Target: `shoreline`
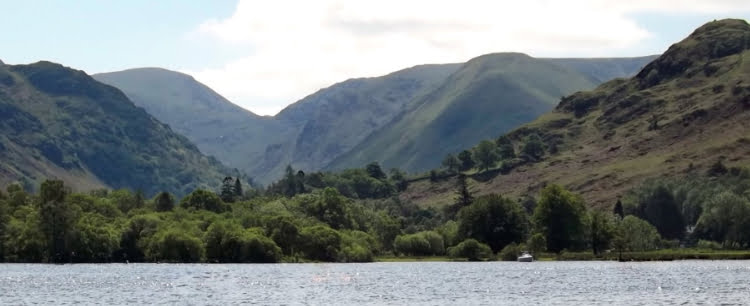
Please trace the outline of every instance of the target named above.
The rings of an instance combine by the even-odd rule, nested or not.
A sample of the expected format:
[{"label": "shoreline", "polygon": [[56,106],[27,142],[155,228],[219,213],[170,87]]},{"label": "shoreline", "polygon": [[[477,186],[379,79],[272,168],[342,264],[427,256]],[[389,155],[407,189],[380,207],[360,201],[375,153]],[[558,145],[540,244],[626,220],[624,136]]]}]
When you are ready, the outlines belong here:
[{"label": "shoreline", "polygon": [[[750,250],[717,250],[695,249],[666,249],[662,250],[638,252],[623,252],[621,259],[618,253],[614,252],[607,253],[596,256],[590,252],[564,252],[559,254],[547,253],[542,253],[539,257],[535,256],[535,261],[615,261],[632,262],[659,261],[690,260],[750,260]],[[453,258],[445,256],[380,256],[374,258],[374,262],[467,262],[466,258]],[[489,258],[482,261],[500,261],[494,258]]]}]

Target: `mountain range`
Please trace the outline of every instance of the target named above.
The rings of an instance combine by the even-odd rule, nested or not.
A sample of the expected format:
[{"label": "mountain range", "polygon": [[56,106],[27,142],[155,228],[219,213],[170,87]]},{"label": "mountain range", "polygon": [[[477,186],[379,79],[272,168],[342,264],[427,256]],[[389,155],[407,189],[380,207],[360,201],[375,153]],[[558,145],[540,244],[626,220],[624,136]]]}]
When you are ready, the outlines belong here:
[{"label": "mountain range", "polygon": [[136,104],[190,139],[204,152],[214,156],[231,167],[247,172],[258,182],[269,183],[279,178],[287,164],[304,171],[325,169],[332,170],[359,166],[373,161],[412,172],[423,171],[436,166],[443,155],[471,145],[478,140],[503,133],[552,109],[561,96],[580,90],[593,88],[604,80],[632,75],[654,57],[596,59],[539,59],[516,53],[501,53],[482,56],[461,64],[420,65],[380,77],[351,79],[320,90],[289,106],[273,117],[256,115],[233,104],[190,76],[157,68],[144,68],[93,75],[97,80],[119,88]]},{"label": "mountain range", "polygon": [[[648,64],[633,78],[611,80],[591,91],[578,92],[563,98],[554,110],[505,134],[517,152],[521,152],[530,134],[538,135],[546,147],[546,154],[536,161],[505,160],[497,170],[475,175],[474,187],[478,195],[495,192],[520,197],[534,195],[544,186],[551,183],[559,184],[581,194],[593,206],[610,207],[629,189],[649,178],[705,175],[710,170],[750,165],[750,54],[750,25],[744,20],[729,19],[711,22],[697,29],[685,39],[673,45],[663,54]],[[409,190],[402,195],[403,199],[426,205],[443,205],[451,201],[452,180],[434,183],[424,180],[410,185]]]}]

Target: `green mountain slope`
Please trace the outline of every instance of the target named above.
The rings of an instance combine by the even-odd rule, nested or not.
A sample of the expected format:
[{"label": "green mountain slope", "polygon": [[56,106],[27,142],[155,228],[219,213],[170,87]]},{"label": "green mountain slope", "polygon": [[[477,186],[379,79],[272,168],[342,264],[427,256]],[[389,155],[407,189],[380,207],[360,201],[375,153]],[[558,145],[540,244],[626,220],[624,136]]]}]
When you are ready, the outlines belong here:
[{"label": "green mountain slope", "polygon": [[416,96],[435,87],[459,66],[457,64],[417,66],[374,78],[351,79],[319,91],[289,106],[274,117],[261,117],[238,107],[187,75],[162,69],[144,68],[94,75],[98,80],[119,88],[138,105],[196,143],[202,151],[215,156],[230,166],[244,170],[260,183],[269,183],[279,178],[287,165],[305,169],[318,169],[340,154],[350,149],[374,130],[380,128],[403,110],[404,106]]},{"label": "green mountain slope", "polygon": [[408,104],[436,87],[458,68],[459,64],[445,64],[441,65],[423,65],[402,70],[380,77],[348,80],[317,92],[291,105],[275,117],[298,127],[294,138],[281,143],[278,152],[284,157],[280,162],[275,164],[271,174],[279,174],[287,164],[292,164],[295,168],[310,169],[319,169],[340,155],[348,151],[363,140],[367,135],[391,122],[395,116],[404,111]]},{"label": "green mountain slope", "polygon": [[546,60],[536,59],[519,53],[503,53],[481,56],[466,63],[437,89],[416,102],[396,120],[383,129],[374,133],[350,152],[340,157],[330,165],[331,170],[360,166],[372,161],[379,161],[387,167],[398,167],[411,171],[421,171],[437,166],[446,154],[456,152],[482,139],[496,136],[531,120],[552,108],[559,97],[581,89],[591,88],[597,85],[583,74],[554,64]]},{"label": "green mountain slope", "polygon": [[41,180],[53,177],[64,179],[77,189],[87,189],[103,187],[139,189],[150,195],[163,190],[181,194],[202,186],[217,186],[226,170],[217,160],[203,156],[193,144],[136,106],[118,89],[98,82],[83,72],[48,62],[39,62],[31,65],[0,65],[0,149],[3,157],[0,161],[0,185],[19,180],[32,185]]},{"label": "green mountain slope", "polygon": [[279,139],[292,137],[293,130],[291,126],[273,118],[259,116],[232,103],[192,77],[181,73],[158,68],[140,68],[116,72],[97,74],[92,76],[99,81],[119,88],[138,106],[143,108],[152,115],[192,141],[205,153],[214,156],[231,167],[241,169],[256,176],[265,175],[254,170],[264,158],[266,147]]},{"label": "green mountain slope", "polygon": [[[494,84],[488,77],[483,84],[446,84],[446,80],[463,65],[459,64],[423,65],[402,70],[381,77],[352,79],[325,88],[289,106],[274,117],[261,117],[238,107],[188,75],[157,68],[144,68],[94,75],[96,79],[121,89],[133,102],[195,143],[203,152],[215,156],[227,165],[247,172],[258,182],[269,183],[279,178],[287,165],[306,170],[319,170],[359,145],[373,133],[397,121],[397,117],[406,118],[408,112],[425,109],[426,96],[441,86],[447,88],[473,86],[470,95],[464,97],[464,102],[452,104],[463,110],[453,112],[457,117],[447,114],[434,116],[428,130],[434,133],[433,139],[444,133],[454,133],[456,138],[471,137],[470,129],[480,129],[480,135],[494,134],[528,121],[552,107],[552,101],[573,89],[590,88],[599,83],[598,78],[633,75],[639,60],[635,59],[550,59],[529,61],[545,67],[526,66],[522,61],[503,73],[506,80],[499,76]],[[466,102],[472,95],[485,96],[483,92],[489,93],[488,97],[510,88],[527,87],[524,83],[541,83],[507,95],[515,99],[548,101],[543,105],[518,106],[510,103],[500,114],[494,113],[484,114],[485,107]],[[572,74],[577,70],[585,76],[573,76],[567,85],[535,80],[524,80],[523,70],[543,69],[562,70]],[[365,160],[380,160],[381,151],[374,149]],[[463,123],[475,114],[474,122],[461,129]],[[430,151],[435,143],[428,143],[423,150]],[[555,61],[568,63],[568,70],[564,64],[548,64]],[[361,167],[358,160],[347,165]],[[558,82],[568,82],[568,77],[561,77]],[[451,145],[448,150],[458,149],[460,145]],[[478,71],[486,68],[472,65]],[[459,76],[450,82],[462,81]],[[432,160],[424,165],[435,166]],[[447,132],[442,130],[457,124]],[[402,167],[401,160],[393,164]],[[536,71],[539,76],[547,72]]]},{"label": "green mountain slope", "polygon": [[[611,81],[592,91],[576,93],[563,99],[555,110],[507,134],[519,151],[522,147],[527,134],[539,134],[548,148],[554,142],[558,150],[555,154],[547,152],[540,162],[524,163],[507,173],[477,182],[476,189],[478,193],[500,192],[509,195],[533,194],[547,183],[561,184],[583,195],[589,203],[599,206],[611,206],[627,190],[647,178],[665,176],[699,175],[721,160],[725,167],[750,165],[750,39],[750,26],[745,20],[722,20],[709,23],[697,29],[688,37],[670,48],[631,79]],[[444,192],[432,193],[425,191],[442,189],[428,184],[415,184],[404,196],[424,204],[437,203],[448,196],[450,182],[442,182]]]}]

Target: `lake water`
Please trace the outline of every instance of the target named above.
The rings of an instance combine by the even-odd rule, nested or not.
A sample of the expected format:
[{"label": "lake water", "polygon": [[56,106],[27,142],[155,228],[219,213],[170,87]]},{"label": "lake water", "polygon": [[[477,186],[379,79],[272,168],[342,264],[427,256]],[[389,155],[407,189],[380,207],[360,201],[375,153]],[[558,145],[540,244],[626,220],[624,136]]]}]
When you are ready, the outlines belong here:
[{"label": "lake water", "polygon": [[104,304],[108,305],[127,304],[224,305],[234,304],[345,305],[567,305],[750,304],[750,261],[675,261],[638,263],[598,262],[542,262],[526,263],[504,262],[466,263],[424,262],[418,263],[319,264],[231,265],[185,264],[98,264],[62,265],[0,264],[0,305],[30,304]]}]

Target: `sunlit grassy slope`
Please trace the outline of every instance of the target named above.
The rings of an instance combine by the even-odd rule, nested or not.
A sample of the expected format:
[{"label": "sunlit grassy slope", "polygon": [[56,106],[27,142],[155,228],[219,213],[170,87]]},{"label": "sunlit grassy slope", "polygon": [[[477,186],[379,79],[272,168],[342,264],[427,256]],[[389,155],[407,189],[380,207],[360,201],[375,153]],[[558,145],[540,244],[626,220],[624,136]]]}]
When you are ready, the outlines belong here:
[{"label": "sunlit grassy slope", "polygon": [[[559,153],[546,155],[542,161],[521,166],[505,175],[501,174],[485,182],[474,182],[474,187],[478,194],[494,192],[515,196],[536,195],[541,186],[551,183],[560,184],[582,194],[591,205],[609,207],[627,190],[649,177],[698,175],[720,159],[728,166],[750,165],[750,26],[744,20],[722,20],[705,24],[684,40],[670,47],[667,52],[649,64],[632,79],[610,81],[592,91],[576,93],[567,97],[551,112],[508,133],[517,148],[521,148],[525,135],[538,132],[549,146],[553,141],[558,143]],[[453,196],[449,180],[434,184],[414,184],[403,196],[424,205],[440,205]]]}]

